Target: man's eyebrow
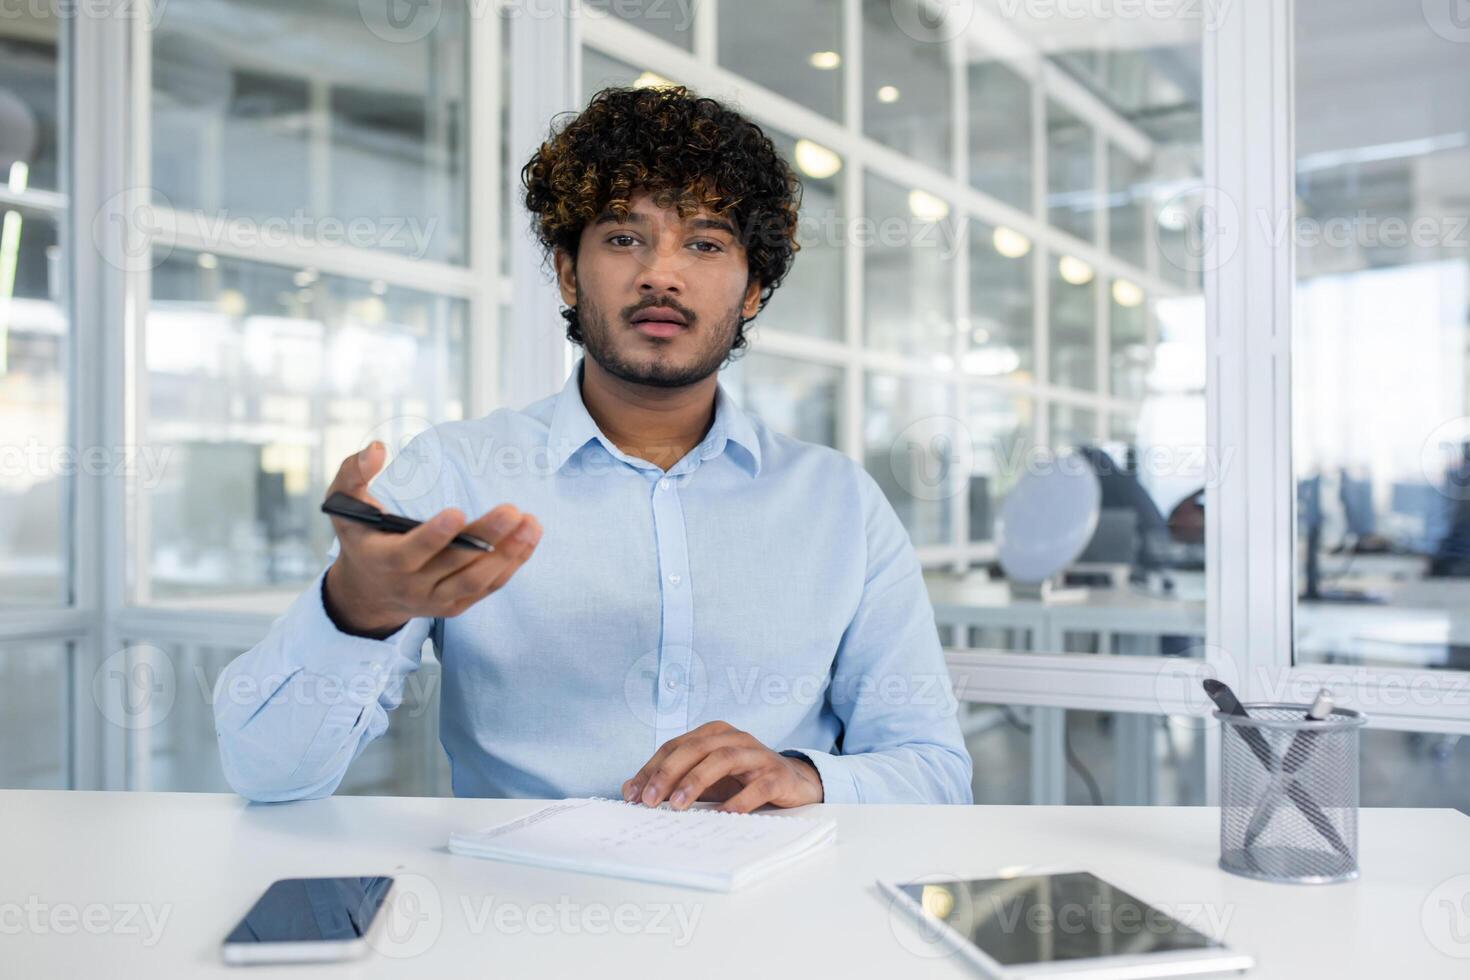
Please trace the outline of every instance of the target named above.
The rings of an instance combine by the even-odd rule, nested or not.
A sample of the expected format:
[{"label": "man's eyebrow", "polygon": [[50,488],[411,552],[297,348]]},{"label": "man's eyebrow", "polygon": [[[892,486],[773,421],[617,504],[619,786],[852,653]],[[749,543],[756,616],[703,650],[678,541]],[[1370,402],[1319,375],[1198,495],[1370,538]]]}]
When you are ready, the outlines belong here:
[{"label": "man's eyebrow", "polygon": [[[637,224],[642,225],[648,223],[648,216],[640,212],[629,212],[624,218],[620,218],[610,210],[606,210],[593,222],[596,226],[615,223]],[[723,231],[736,238],[736,230],[732,223],[724,219],[708,218],[691,218],[689,224],[692,228]]]},{"label": "man's eyebrow", "polygon": [[700,218],[696,218],[691,220],[690,224],[696,228],[700,228],[725,231],[733,237],[736,237],[736,231],[733,225],[729,221],[722,219]]},{"label": "man's eyebrow", "polygon": [[646,222],[646,216],[638,212],[629,212],[625,217],[619,218],[612,210],[606,210],[597,217],[594,224],[599,225],[614,223],[622,223],[637,224]]}]

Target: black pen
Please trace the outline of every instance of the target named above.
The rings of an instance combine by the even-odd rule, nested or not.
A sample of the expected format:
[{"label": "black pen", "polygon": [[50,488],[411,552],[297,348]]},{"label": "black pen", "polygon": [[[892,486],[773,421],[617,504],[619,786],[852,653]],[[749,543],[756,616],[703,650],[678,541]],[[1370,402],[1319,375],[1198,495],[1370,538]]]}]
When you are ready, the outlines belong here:
[{"label": "black pen", "polygon": [[[365,502],[341,492],[333,492],[322,505],[321,510],[325,513],[372,527],[387,533],[404,534],[420,526],[422,522],[383,511]],[[495,546],[470,535],[458,534],[449,543],[455,546],[488,553],[496,551]]]},{"label": "black pen", "polygon": [[[1283,757],[1280,770],[1263,796],[1245,831],[1244,846],[1249,849],[1266,827],[1283,799],[1281,786],[1310,756],[1313,746],[1311,730],[1304,729],[1297,732]],[[1322,687],[1306,713],[1305,721],[1321,721],[1328,717],[1333,709],[1333,701],[1327,689]]]},{"label": "black pen", "polygon": [[[1287,785],[1287,796],[1332,847],[1345,857],[1351,858],[1351,852],[1328,817],[1294,779]],[[1249,714],[1227,685],[1215,679],[1206,679],[1203,683],[1205,691],[1222,713],[1242,718],[1250,718]],[[1269,773],[1276,772],[1277,764],[1274,755],[1261,733],[1253,727],[1233,724],[1233,729],[1239,734]]]}]

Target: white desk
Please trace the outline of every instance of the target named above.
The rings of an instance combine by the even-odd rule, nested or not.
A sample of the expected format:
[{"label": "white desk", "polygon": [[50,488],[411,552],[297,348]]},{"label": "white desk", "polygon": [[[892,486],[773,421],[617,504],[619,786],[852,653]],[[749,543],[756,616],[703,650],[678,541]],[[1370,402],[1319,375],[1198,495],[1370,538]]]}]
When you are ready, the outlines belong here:
[{"label": "white desk", "polygon": [[[1031,630],[1031,650],[1048,653],[1061,652],[1066,633],[1120,633],[1150,636],[1176,635],[1198,638],[1202,643],[1206,626],[1204,601],[1156,596],[1134,588],[1099,588],[1083,590],[1080,600],[1050,601],[1013,598],[1005,581],[991,581],[981,572],[958,577],[945,572],[931,571],[925,574],[925,581],[938,624],[962,627],[992,627]],[[955,647],[969,646],[965,637],[959,634],[955,641]]]},{"label": "white desk", "polygon": [[[1226,922],[1225,939],[1257,957],[1253,978],[1464,978],[1470,963],[1436,950],[1420,924],[1427,904],[1438,915],[1436,886],[1470,870],[1470,820],[1450,810],[1364,810],[1361,881],[1324,887],[1272,886],[1228,875],[1216,869],[1217,813],[1209,809],[826,806],[839,822],[839,844],[780,877],[728,896],[453,857],[443,847],[450,830],[483,826],[527,812],[540,804],[520,801],[345,797],[288,806],[252,807],[229,795],[6,792],[0,794],[0,975],[17,978],[359,977],[506,978],[537,977],[819,977],[844,978],[974,977],[955,956],[937,956],[873,889],[875,878],[913,879],[936,874],[979,875],[1007,865],[1075,862],[1174,910],[1206,906]],[[390,949],[418,954],[397,960],[377,953],[351,966],[228,969],[218,961],[219,940],[271,881],[282,877],[396,872],[420,901],[425,916]],[[156,943],[145,947],[146,931],[87,933],[79,921],[121,923],[121,909],[141,905],[167,916]],[[70,935],[15,926],[26,904],[73,909]],[[678,913],[694,925],[684,946],[676,946]],[[1470,955],[1470,921],[1460,920],[1462,944],[1450,951]],[[497,912],[503,903],[515,907],[522,920]]]}]

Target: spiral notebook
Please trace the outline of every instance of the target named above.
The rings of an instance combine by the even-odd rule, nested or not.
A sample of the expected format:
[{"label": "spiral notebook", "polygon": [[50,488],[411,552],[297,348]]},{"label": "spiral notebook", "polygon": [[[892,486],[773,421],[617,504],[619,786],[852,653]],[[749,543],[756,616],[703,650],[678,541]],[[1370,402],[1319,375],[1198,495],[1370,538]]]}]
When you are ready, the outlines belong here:
[{"label": "spiral notebook", "polygon": [[707,809],[673,810],[604,799],[571,799],[549,805],[520,819],[472,833],[453,833],[448,848],[456,854],[565,870],[665,883],[728,892],[785,868],[835,840],[837,826],[832,819],[760,814],[733,814]]}]

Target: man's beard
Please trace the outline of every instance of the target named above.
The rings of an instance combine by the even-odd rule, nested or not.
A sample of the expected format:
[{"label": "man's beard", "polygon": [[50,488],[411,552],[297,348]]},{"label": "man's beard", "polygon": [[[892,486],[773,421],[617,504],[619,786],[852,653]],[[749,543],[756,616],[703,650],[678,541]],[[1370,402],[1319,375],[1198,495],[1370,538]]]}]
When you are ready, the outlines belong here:
[{"label": "man's beard", "polygon": [[698,383],[718,371],[729,358],[740,326],[740,311],[737,306],[719,325],[700,328],[704,338],[704,345],[689,364],[667,363],[667,350],[654,348],[652,359],[645,361],[623,356],[613,331],[633,333],[634,329],[621,323],[612,324],[582,291],[579,284],[577,290],[577,315],[586,354],[611,375],[629,383],[664,388],[682,387]]}]

